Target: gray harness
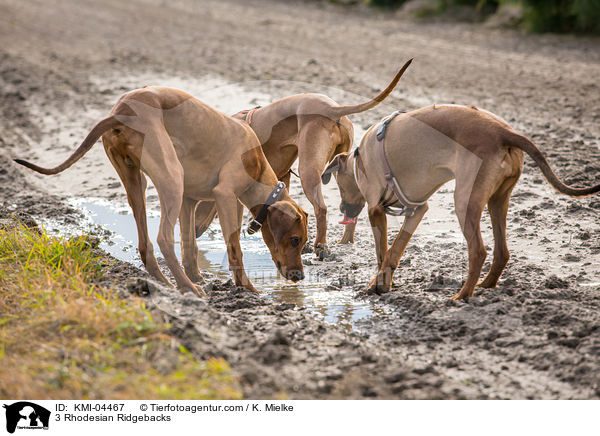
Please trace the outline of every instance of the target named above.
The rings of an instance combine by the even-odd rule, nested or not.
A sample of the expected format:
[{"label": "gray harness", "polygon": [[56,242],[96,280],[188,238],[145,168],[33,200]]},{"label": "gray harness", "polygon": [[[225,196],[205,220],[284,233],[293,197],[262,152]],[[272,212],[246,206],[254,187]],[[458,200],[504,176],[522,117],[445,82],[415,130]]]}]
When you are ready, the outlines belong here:
[{"label": "gray harness", "polygon": [[[424,205],[427,201],[419,202],[414,202],[409,200],[403,192],[396,178],[393,174],[388,162],[385,152],[385,147],[384,142],[387,128],[390,122],[397,116],[404,112],[400,111],[395,111],[385,119],[377,130],[376,136],[380,152],[380,156],[384,171],[384,175],[386,182],[386,187],[382,197],[382,205],[386,213],[393,216],[404,216],[408,217],[412,216],[418,207]],[[388,190],[392,191],[395,197],[395,202],[393,198],[386,202],[385,200]]]}]

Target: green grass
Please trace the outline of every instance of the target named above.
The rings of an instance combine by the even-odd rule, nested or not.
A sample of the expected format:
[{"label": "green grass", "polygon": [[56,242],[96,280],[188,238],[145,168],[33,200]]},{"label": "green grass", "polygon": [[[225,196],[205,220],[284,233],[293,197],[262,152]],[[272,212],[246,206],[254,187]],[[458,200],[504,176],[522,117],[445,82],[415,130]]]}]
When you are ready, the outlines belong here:
[{"label": "green grass", "polygon": [[90,284],[102,274],[101,261],[94,254],[88,237],[58,238],[20,226],[15,228],[0,229],[0,398],[70,399],[241,399],[240,388],[227,363],[221,359],[198,361],[173,338],[167,334],[169,326],[155,320],[139,298],[120,299],[114,291]]}]

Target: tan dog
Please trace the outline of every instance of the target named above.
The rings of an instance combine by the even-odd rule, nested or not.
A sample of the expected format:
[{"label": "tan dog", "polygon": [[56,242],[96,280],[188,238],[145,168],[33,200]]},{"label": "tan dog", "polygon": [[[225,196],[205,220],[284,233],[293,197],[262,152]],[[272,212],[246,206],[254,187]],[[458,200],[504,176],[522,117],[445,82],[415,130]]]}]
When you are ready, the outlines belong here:
[{"label": "tan dog", "polygon": [[[339,106],[331,99],[321,94],[302,94],[286,97],[263,107],[237,113],[233,117],[245,120],[253,129],[260,141],[267,159],[279,179],[284,181],[289,188],[290,170],[294,162],[299,159],[299,174],[304,192],[314,208],[317,225],[317,233],[314,245],[315,252],[322,260],[328,251],[326,238],[327,224],[326,220],[327,210],[322,193],[320,176],[328,162],[336,155],[350,150],[353,143],[353,126],[347,115],[362,112],[375,107],[390,94],[412,61],[411,58],[398,72],[392,81],[379,95],[367,102],[351,106]],[[201,235],[213,220],[216,210],[213,204],[208,203],[199,205],[196,217],[197,228],[196,236]],[[354,243],[354,231],[356,224],[355,220],[347,225],[340,243]]]},{"label": "tan dog", "polygon": [[[514,131],[506,122],[489,112],[472,107],[449,105],[434,105],[403,114],[387,121],[387,129],[383,129],[383,123],[376,124],[365,135],[358,150],[335,158],[323,174],[323,182],[327,183],[334,172],[342,196],[341,210],[348,216],[358,216],[366,201],[375,240],[378,268],[378,272],[369,285],[371,292],[386,292],[390,290],[394,272],[412,235],[428,208],[427,199],[449,180],[456,179],[455,210],[468,245],[469,257],[468,277],[453,299],[464,299],[472,296],[487,254],[480,234],[480,222],[483,209],[487,204],[491,219],[495,242],[493,262],[487,275],[479,285],[486,288],[495,287],[509,257],[506,241],[506,219],[510,195],[523,169],[523,150],[532,157],[550,184],[560,192],[572,196],[584,196],[599,192],[600,185],[589,188],[571,188],[558,179],[539,150],[530,140]],[[401,207],[406,217],[400,232],[388,251],[386,213],[398,212]],[[385,178],[386,168],[391,169],[391,175]]]},{"label": "tan dog", "polygon": [[[161,208],[161,218],[157,242],[168,266],[181,290],[190,289],[200,294],[205,293],[200,286],[192,282],[203,282],[197,263],[198,250],[194,234],[194,212],[198,201],[213,201],[219,214],[223,235],[226,241],[229,263],[236,285],[256,291],[244,271],[239,238],[243,203],[258,220],[263,220],[262,235],[281,274],[290,280],[297,281],[304,277],[301,251],[307,240],[307,215],[289,196],[283,184],[277,195],[272,195],[278,184],[277,178],[267,161],[254,132],[246,123],[224,115],[188,94],[178,90],[164,87],[147,87],[124,94],[113,108],[109,116],[98,123],[91,131],[77,150],[63,163],[50,170],[21,160],[17,162],[43,174],[56,174],[66,169],[82,157],[102,135],[105,150],[123,183],[137,224],[140,255],[146,268],[151,275],[165,283],[169,283],[159,269],[147,231],[145,203],[146,174],[150,177],[158,192]],[[177,260],[174,250],[174,226],[179,217],[181,232],[182,256],[185,274]],[[263,207],[271,202],[275,203],[269,207]]]}]

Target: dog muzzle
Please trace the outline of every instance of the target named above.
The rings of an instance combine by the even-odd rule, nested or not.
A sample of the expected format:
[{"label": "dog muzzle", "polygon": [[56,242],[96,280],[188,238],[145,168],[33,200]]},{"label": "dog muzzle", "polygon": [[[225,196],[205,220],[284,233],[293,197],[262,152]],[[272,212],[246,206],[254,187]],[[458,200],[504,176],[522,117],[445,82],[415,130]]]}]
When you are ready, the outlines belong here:
[{"label": "dog muzzle", "polygon": [[358,216],[364,207],[364,205],[356,204],[350,204],[342,202],[340,209],[344,215],[343,220],[338,223],[343,224],[348,224],[356,222]]}]

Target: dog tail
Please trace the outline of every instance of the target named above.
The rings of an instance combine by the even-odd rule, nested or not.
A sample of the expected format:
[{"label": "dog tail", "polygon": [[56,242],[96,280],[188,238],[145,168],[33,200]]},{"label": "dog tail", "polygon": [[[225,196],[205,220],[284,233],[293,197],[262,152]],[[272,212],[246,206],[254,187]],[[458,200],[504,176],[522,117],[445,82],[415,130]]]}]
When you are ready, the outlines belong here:
[{"label": "dog tail", "polygon": [[551,168],[540,150],[531,140],[524,136],[517,133],[506,130],[503,135],[505,143],[510,146],[514,146],[526,152],[536,163],[542,172],[547,181],[559,192],[574,197],[581,197],[590,195],[595,193],[600,192],[600,184],[591,187],[581,188],[577,188],[567,185],[562,181],[558,177]]},{"label": "dog tail", "polygon": [[345,106],[339,106],[331,108],[329,116],[333,119],[338,119],[346,115],[363,112],[376,106],[389,96],[412,61],[410,58],[398,72],[390,83],[382,92],[372,99],[366,102],[355,105]]},{"label": "dog tail", "polygon": [[112,116],[110,116],[98,122],[92,129],[77,149],[73,152],[69,158],[59,165],[53,168],[44,168],[24,160],[20,159],[14,159],[15,162],[31,169],[39,173],[47,175],[51,175],[59,173],[70,167],[85,155],[89,151],[104,132],[121,124],[119,121]]}]

